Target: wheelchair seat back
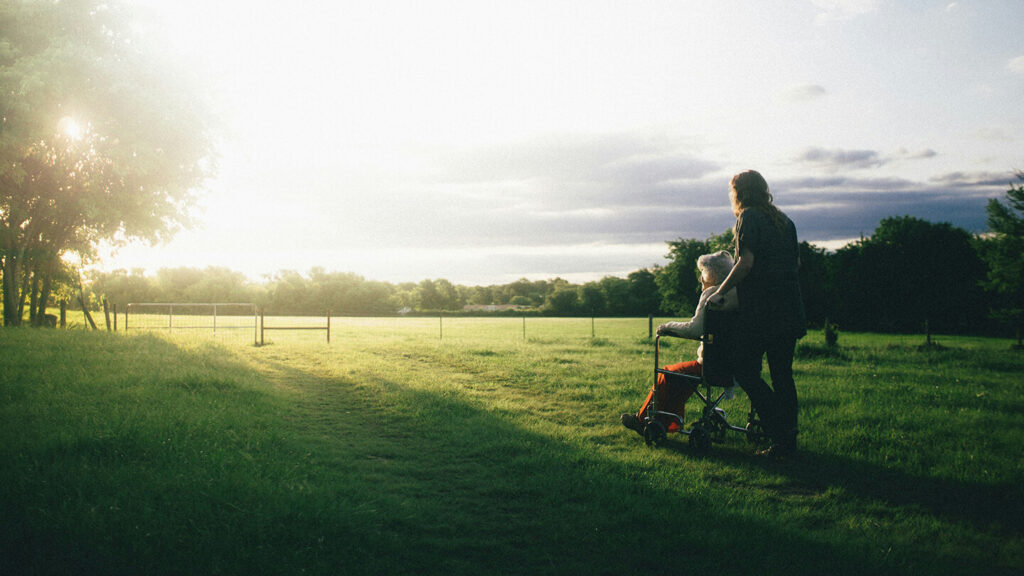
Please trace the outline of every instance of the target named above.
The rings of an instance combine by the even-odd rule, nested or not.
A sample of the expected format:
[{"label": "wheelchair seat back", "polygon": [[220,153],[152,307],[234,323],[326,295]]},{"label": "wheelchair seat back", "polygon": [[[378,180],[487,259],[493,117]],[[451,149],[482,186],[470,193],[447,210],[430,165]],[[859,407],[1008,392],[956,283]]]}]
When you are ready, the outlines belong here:
[{"label": "wheelchair seat back", "polygon": [[705,313],[704,333],[702,338],[703,346],[703,372],[706,383],[716,386],[731,386],[733,382],[733,363],[738,335],[738,331],[742,329],[739,320],[740,313],[732,311],[717,311],[706,308]]}]

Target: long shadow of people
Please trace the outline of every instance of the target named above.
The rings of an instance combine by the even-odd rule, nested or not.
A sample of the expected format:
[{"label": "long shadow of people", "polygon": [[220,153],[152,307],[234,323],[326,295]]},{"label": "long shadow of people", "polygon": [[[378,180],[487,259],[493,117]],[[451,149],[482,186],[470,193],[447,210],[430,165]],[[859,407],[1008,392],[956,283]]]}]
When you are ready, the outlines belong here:
[{"label": "long shadow of people", "polygon": [[731,449],[728,445],[716,446],[706,453],[695,453],[684,441],[667,444],[680,453],[715,459],[720,462],[739,467],[754,468],[786,477],[791,483],[779,489],[788,493],[821,494],[835,488],[861,499],[878,502],[892,508],[920,508],[935,516],[951,522],[968,523],[977,529],[1017,536],[1024,534],[1024,488],[1019,484],[973,482],[915,475],[877,464],[840,455],[804,450],[791,457],[776,459],[756,455],[745,449]]}]

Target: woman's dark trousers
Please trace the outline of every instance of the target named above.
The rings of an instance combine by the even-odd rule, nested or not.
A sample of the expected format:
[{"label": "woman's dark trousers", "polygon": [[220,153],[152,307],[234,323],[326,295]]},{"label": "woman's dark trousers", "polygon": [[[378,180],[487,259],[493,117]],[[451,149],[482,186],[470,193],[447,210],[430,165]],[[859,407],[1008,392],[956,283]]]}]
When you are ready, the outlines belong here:
[{"label": "woman's dark trousers", "polygon": [[[751,400],[753,408],[757,411],[765,431],[775,442],[795,445],[797,422],[798,402],[792,368],[796,339],[748,332],[739,339],[734,358],[735,379]],[[771,387],[761,378],[762,360],[766,355],[772,382]]]}]

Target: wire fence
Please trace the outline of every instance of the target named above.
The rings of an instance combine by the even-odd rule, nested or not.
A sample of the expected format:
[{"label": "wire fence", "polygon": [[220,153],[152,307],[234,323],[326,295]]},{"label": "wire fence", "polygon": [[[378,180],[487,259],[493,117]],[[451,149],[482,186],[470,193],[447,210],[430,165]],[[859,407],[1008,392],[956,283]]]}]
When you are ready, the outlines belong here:
[{"label": "wire fence", "polygon": [[249,303],[129,303],[125,308],[125,314],[122,326],[125,332],[149,332],[184,333],[217,338],[221,340],[247,340],[257,344],[259,323],[256,305]]},{"label": "wire fence", "polygon": [[432,316],[357,317],[333,316],[328,312],[323,316],[267,316],[261,313],[254,304],[244,303],[189,304],[151,303],[132,303],[127,305],[120,325],[125,333],[159,333],[199,339],[212,338],[222,342],[237,341],[260,345],[275,342],[307,342],[342,343],[348,339],[365,337],[431,339],[443,341],[537,341],[575,339],[632,340],[651,336],[662,319],[652,317],[638,318],[505,316],[485,317],[453,316]]}]

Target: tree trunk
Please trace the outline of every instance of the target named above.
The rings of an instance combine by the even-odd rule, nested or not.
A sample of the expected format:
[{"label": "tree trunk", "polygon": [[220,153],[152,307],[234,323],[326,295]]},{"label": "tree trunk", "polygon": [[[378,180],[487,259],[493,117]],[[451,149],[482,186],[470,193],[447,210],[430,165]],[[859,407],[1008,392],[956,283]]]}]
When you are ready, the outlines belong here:
[{"label": "tree trunk", "polygon": [[3,317],[5,326],[21,326],[21,317],[18,312],[20,297],[20,269],[20,254],[15,254],[15,250],[9,250],[4,258],[2,267],[3,299],[4,310]]},{"label": "tree trunk", "polygon": [[17,310],[20,326],[21,319],[24,318],[24,312],[26,297],[29,292],[31,274],[27,272],[25,262],[19,263],[19,270],[21,278]]},{"label": "tree trunk", "polygon": [[90,313],[87,306],[84,291],[79,291],[79,301],[84,315],[86,320],[93,330],[98,330],[97,326]]},{"label": "tree trunk", "polygon": [[79,274],[79,300],[83,314],[93,330],[97,330],[98,328],[89,311],[84,291],[84,287],[82,283],[81,277]]},{"label": "tree trunk", "polygon": [[51,293],[53,276],[52,271],[48,271],[42,279],[42,287],[37,302],[37,308],[35,317],[37,321],[37,325],[41,325],[45,324],[46,314],[46,310],[48,306],[48,301]]},{"label": "tree trunk", "polygon": [[30,282],[26,282],[29,286],[29,325],[36,326],[40,325],[42,319],[41,315],[37,315],[38,309],[38,300],[40,288],[40,281],[38,271],[38,262],[31,273],[32,278]]}]

